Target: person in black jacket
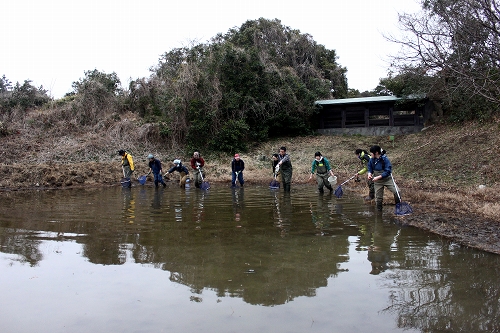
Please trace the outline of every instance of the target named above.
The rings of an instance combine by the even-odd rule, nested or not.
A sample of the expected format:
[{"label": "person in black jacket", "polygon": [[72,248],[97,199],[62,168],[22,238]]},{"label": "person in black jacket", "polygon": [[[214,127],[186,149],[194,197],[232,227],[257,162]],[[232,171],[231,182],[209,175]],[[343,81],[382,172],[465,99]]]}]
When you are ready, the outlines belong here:
[{"label": "person in black jacket", "polygon": [[290,157],[286,152],[286,146],[285,148],[284,146],[280,148],[279,153],[279,161],[275,169],[280,171],[284,190],[286,192],[290,192],[291,190],[292,168]]},{"label": "person in black jacket", "polygon": [[149,154],[148,156],[149,164],[148,162],[149,168],[148,176],[151,172],[152,172],[154,176],[154,183],[156,188],[158,188],[159,183],[161,183],[163,187],[167,187],[163,179],[162,174],[162,168],[161,161],[158,159],[154,158],[154,154]]},{"label": "person in black jacket", "polygon": [[236,180],[237,178],[239,182],[241,187],[243,187],[244,183],[243,175],[244,165],[244,161],[240,158],[239,154],[235,154],[233,159],[231,163],[232,175],[232,187],[236,186]]}]

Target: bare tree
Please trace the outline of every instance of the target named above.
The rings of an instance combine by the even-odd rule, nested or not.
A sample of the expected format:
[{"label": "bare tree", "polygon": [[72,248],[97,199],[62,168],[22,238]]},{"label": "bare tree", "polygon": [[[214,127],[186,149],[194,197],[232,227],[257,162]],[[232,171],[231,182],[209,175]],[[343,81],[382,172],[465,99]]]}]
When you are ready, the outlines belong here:
[{"label": "bare tree", "polygon": [[[479,96],[488,101],[496,104],[500,103],[500,0],[421,0],[422,10],[416,14],[400,14],[399,19],[400,26],[403,31],[403,37],[399,38],[390,35],[388,39],[403,46],[401,53],[394,57],[393,64],[397,71],[407,73],[413,70],[414,74],[434,77],[446,87],[443,91],[451,94],[455,89],[467,93],[470,97]],[[430,90],[435,88],[436,82],[426,88]]]}]

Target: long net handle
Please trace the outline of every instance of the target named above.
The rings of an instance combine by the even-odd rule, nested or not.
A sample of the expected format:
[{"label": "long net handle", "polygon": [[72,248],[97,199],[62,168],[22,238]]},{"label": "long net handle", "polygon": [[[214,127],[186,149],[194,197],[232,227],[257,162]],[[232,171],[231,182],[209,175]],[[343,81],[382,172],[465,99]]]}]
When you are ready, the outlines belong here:
[{"label": "long net handle", "polygon": [[399,192],[398,187],[394,180],[392,173],[391,172],[391,177],[394,185],[396,189],[397,194],[400,201],[401,203],[401,198]]},{"label": "long net handle", "polygon": [[346,183],[356,177],[356,175],[353,176],[347,180],[340,184],[340,186],[344,185]]},{"label": "long net handle", "polygon": [[198,171],[199,171],[202,182],[204,182],[204,180],[201,169],[199,168],[201,167],[197,167]]}]

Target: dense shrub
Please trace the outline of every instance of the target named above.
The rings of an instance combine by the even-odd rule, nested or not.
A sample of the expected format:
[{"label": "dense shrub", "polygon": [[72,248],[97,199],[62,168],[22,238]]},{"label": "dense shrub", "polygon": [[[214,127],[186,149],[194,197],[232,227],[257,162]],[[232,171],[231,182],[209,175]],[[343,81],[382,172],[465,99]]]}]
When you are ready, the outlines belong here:
[{"label": "dense shrub", "polygon": [[50,101],[51,99],[48,95],[46,90],[41,86],[37,88],[31,84],[32,80],[25,80],[22,85],[18,82],[14,85],[3,75],[0,79],[0,110],[2,116],[11,114],[14,109],[18,109],[23,113],[30,108],[34,108],[42,105]]},{"label": "dense shrub", "polygon": [[149,79],[139,79],[132,82],[127,105],[142,116],[162,123],[162,133],[166,133],[171,146],[184,145],[226,151],[243,150],[247,141],[261,141],[273,136],[309,134],[311,130],[310,120],[315,111],[313,104],[317,99],[346,97],[347,93],[346,69],[336,64],[336,52],[314,42],[311,36],[282,25],[280,21],[260,19],[245,22],[239,29],[235,28],[214,37],[207,43],[172,50],[162,55],[158,65],[152,69],[153,73]]},{"label": "dense shrub", "polygon": [[71,106],[74,117],[80,125],[93,125],[103,118],[103,114],[110,114],[114,112],[120,111],[122,90],[120,81],[116,73],[107,74],[94,69],[93,71],[85,71],[85,77],[73,82],[74,96]]}]

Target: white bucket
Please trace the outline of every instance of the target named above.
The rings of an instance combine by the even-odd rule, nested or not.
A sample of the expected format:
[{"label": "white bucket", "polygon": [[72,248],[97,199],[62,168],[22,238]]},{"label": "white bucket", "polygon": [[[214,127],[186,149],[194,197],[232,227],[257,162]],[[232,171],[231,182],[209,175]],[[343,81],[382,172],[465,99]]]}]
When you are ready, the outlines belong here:
[{"label": "white bucket", "polygon": [[329,183],[333,185],[337,184],[337,177],[335,176],[330,176],[328,179]]}]

